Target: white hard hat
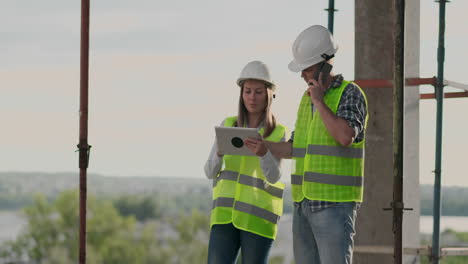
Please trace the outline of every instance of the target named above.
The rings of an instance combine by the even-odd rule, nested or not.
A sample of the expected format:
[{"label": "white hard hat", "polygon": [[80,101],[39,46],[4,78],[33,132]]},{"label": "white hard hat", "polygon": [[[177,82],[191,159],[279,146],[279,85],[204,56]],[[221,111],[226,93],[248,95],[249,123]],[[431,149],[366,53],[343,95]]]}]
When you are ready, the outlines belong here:
[{"label": "white hard hat", "polygon": [[294,42],[292,47],[293,57],[294,59],[289,63],[288,68],[294,72],[299,72],[313,65],[325,60],[332,58],[337,51],[338,47],[331,33],[324,27],[320,25],[314,25],[301,32]]},{"label": "white hard hat", "polygon": [[267,65],[260,61],[252,61],[247,64],[242,70],[240,74],[240,76],[237,80],[237,84],[241,87],[243,82],[246,80],[251,79],[260,80],[265,82],[271,85],[272,92],[276,90],[276,86],[271,79],[269,70],[267,66]]}]

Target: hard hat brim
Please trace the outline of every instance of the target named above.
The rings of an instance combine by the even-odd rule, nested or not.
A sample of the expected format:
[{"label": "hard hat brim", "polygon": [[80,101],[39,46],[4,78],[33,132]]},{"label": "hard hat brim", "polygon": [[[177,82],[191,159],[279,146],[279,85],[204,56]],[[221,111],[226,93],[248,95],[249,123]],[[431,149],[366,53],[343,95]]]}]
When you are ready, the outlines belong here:
[{"label": "hard hat brim", "polygon": [[273,92],[276,90],[276,85],[272,82],[267,81],[262,79],[248,78],[238,78],[237,81],[238,86],[241,87],[241,84],[246,80],[256,80],[268,83],[271,85],[271,88]]},{"label": "hard hat brim", "polygon": [[302,65],[298,64],[295,60],[291,61],[288,65],[288,69],[293,72],[300,72],[306,68],[307,68]]},{"label": "hard hat brim", "polygon": [[311,66],[316,64],[322,61],[323,59],[318,59],[305,63],[298,63],[297,61],[293,60],[288,64],[288,69],[293,72],[300,72],[310,67]]}]

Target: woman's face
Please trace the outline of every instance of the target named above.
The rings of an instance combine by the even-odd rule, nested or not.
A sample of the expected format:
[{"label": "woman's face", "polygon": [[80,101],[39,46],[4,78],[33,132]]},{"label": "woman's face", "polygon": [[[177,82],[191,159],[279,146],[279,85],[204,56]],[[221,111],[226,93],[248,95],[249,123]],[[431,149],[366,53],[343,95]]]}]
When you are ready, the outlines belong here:
[{"label": "woman's face", "polygon": [[264,82],[256,80],[246,80],[243,84],[243,90],[242,95],[245,107],[249,113],[261,113],[264,111],[267,104],[267,89]]}]

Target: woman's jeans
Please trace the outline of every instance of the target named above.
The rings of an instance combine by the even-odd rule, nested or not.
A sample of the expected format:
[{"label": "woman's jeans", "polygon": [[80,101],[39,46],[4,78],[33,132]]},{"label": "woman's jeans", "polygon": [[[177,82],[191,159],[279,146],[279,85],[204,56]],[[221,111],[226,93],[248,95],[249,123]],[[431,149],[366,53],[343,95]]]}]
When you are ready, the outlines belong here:
[{"label": "woman's jeans", "polygon": [[241,251],[242,264],[267,264],[268,254],[272,244],[273,240],[259,235],[238,229],[231,223],[227,224],[217,224],[212,226],[210,234],[208,254],[208,264],[231,264],[235,263],[240,249]]},{"label": "woman's jeans", "polygon": [[293,244],[295,260],[296,264],[314,263],[315,264],[352,264],[353,242],[353,237],[355,233],[355,221],[357,212],[359,205],[353,202],[341,202],[329,207],[318,210],[311,210],[311,200],[304,199],[302,202],[294,203],[293,228]]}]

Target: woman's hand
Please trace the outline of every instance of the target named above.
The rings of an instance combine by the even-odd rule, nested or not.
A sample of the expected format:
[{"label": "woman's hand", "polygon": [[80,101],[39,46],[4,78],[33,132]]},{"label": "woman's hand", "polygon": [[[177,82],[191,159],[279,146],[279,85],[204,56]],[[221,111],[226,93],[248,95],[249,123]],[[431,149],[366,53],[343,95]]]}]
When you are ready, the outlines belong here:
[{"label": "woman's hand", "polygon": [[244,140],[244,144],[256,155],[261,157],[265,155],[266,154],[268,150],[263,140],[259,139],[251,138],[250,137]]}]

